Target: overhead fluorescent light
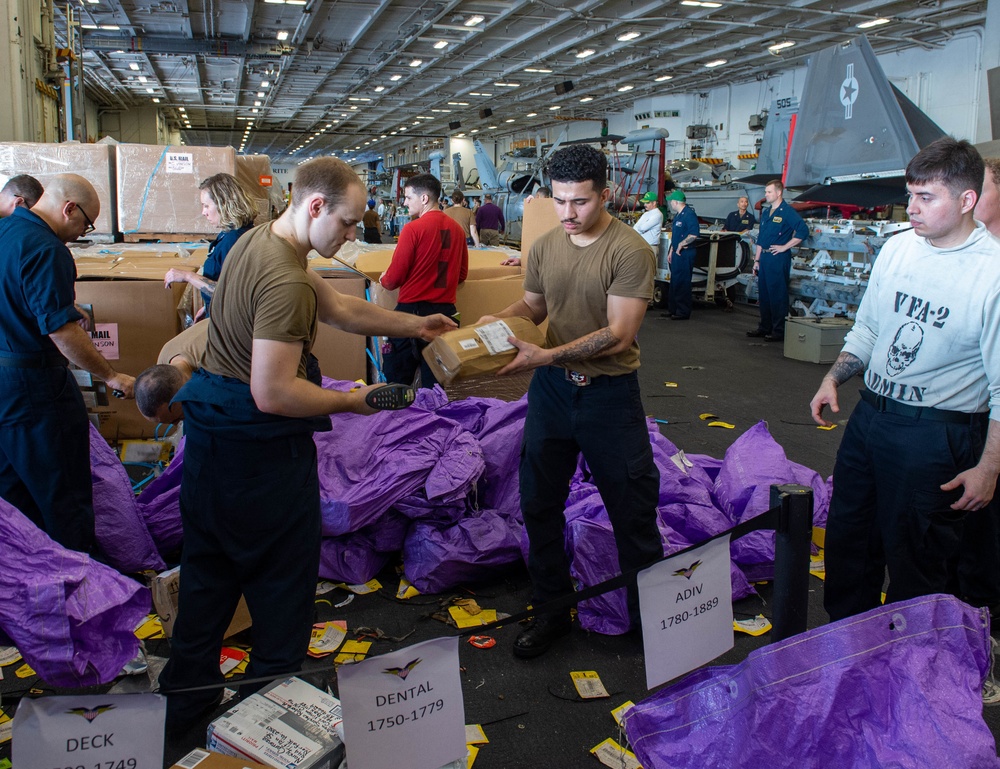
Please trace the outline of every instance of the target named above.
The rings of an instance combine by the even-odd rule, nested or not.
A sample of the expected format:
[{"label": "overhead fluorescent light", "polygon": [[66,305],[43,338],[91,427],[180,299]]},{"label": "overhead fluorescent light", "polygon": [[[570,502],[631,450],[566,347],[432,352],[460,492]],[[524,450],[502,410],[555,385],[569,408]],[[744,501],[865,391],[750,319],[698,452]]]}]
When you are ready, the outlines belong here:
[{"label": "overhead fluorescent light", "polygon": [[551,73],[554,71],[550,69],[536,68],[526,68],[522,71],[532,73]]},{"label": "overhead fluorescent light", "polygon": [[94,24],[81,24],[81,28],[87,30],[94,30],[98,29],[98,26]]},{"label": "overhead fluorescent light", "polygon": [[793,41],[787,41],[780,42],[767,47],[767,50],[773,53],[795,46],[797,44]]},{"label": "overhead fluorescent light", "polygon": [[489,130],[493,130],[498,128],[498,126],[497,125],[487,126],[488,131]]},{"label": "overhead fluorescent light", "polygon": [[153,103],[160,103],[160,99],[155,97],[152,100]]},{"label": "overhead fluorescent light", "polygon": [[472,128],[471,133],[474,133],[472,134],[479,132],[480,129],[476,128],[478,129],[473,129]]},{"label": "overhead fluorescent light", "polygon": [[468,19],[464,22],[464,26],[469,27],[475,26],[481,23],[485,20],[483,16],[479,15],[473,15]]},{"label": "overhead fluorescent light", "polygon": [[254,108],[250,111],[254,114],[260,113],[258,112],[260,111],[256,108]]},{"label": "overhead fluorescent light", "polygon": [[681,0],[681,5],[694,7],[715,8],[723,7],[721,2],[711,2],[707,0]]},{"label": "overhead fluorescent light", "polygon": [[445,48],[449,45],[448,41],[441,40],[434,44],[434,49],[440,50]]},{"label": "overhead fluorescent light", "polygon": [[633,90],[634,86],[632,85],[623,85],[616,90],[619,92],[625,92]]},{"label": "overhead fluorescent light", "polygon": [[148,88],[145,89],[147,93],[155,93],[155,89],[146,87]]},{"label": "overhead fluorescent light", "polygon": [[265,97],[265,93],[263,92],[257,92],[256,96],[258,97],[256,98],[263,98]]},{"label": "overhead fluorescent light", "polygon": [[520,83],[512,82],[496,82],[493,84],[499,87],[504,87],[515,88],[520,86]]},{"label": "overhead fluorescent light", "polygon": [[579,101],[582,103],[586,103],[592,101],[593,101],[593,97],[587,97],[581,98]]},{"label": "overhead fluorescent light", "polygon": [[260,87],[263,88],[267,88],[270,86],[270,82],[268,80],[264,80],[263,82],[262,80]]},{"label": "overhead fluorescent light", "polygon": [[413,59],[409,64],[409,66],[414,68],[419,66],[422,65],[423,61],[419,59]]},{"label": "overhead fluorescent light", "polygon": [[575,58],[581,59],[586,58],[596,53],[594,49],[587,48],[580,51],[575,54]]},{"label": "overhead fluorescent light", "polygon": [[466,135],[463,131],[462,133],[456,134],[456,138],[462,138],[466,136]]},{"label": "overhead fluorescent light", "polygon": [[856,24],[856,27],[860,29],[868,29],[890,23],[892,19],[881,17]]},{"label": "overhead fluorescent light", "polygon": [[276,33],[276,40],[283,41],[287,40],[289,35],[287,31],[281,30]]},{"label": "overhead fluorescent light", "polygon": [[664,82],[669,80],[673,78],[673,76],[671,75],[662,75],[655,78],[653,82]]},{"label": "overhead fluorescent light", "polygon": [[307,0],[285,0],[285,3],[289,5],[301,6],[305,6],[307,4]]},{"label": "overhead fluorescent light", "polygon": [[140,75],[137,79],[139,83],[143,84],[147,83],[147,78],[144,76]]},{"label": "overhead fluorescent light", "polygon": [[553,111],[561,109],[561,106],[559,105],[552,105],[554,106],[550,106],[548,110]]},{"label": "overhead fluorescent light", "polygon": [[394,82],[399,80],[403,77],[401,76],[403,75],[395,74],[390,77],[390,81]]},{"label": "overhead fluorescent light", "polygon": [[631,30],[618,35],[617,38],[618,41],[625,42],[630,41],[636,39],[642,35],[639,31]]},{"label": "overhead fluorescent light", "polygon": [[262,104],[262,102],[258,100],[254,102],[254,106],[256,107],[260,107]]},{"label": "overhead fluorescent light", "polygon": [[469,103],[463,102],[447,102],[448,105],[453,106],[469,106]]},{"label": "overhead fluorescent light", "polygon": [[186,112],[186,108],[184,107],[180,107],[179,106],[178,111],[182,113]]},{"label": "overhead fluorescent light", "polygon": [[704,65],[707,68],[712,68],[717,67],[723,65],[727,63],[727,59],[717,59],[712,61],[708,62]]},{"label": "overhead fluorescent light", "polygon": [[132,63],[129,63],[129,68],[134,71],[139,71],[140,69],[140,65],[134,62],[130,62]]},{"label": "overhead fluorescent light", "polygon": [[374,92],[379,93],[383,92],[385,90],[385,86],[379,85],[374,88]]},{"label": "overhead fluorescent light", "polygon": [[348,97],[348,101],[363,102],[369,102],[373,100],[368,97],[361,97],[352,96]]},{"label": "overhead fluorescent light", "polygon": [[100,25],[100,29],[105,30],[111,31],[115,31],[120,30],[120,25]]}]

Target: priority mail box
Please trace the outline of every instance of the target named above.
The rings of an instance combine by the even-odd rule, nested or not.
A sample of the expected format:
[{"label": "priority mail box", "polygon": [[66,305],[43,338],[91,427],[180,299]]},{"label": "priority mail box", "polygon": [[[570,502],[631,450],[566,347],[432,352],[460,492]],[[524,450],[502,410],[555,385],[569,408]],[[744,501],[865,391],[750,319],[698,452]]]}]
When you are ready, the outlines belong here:
[{"label": "priority mail box", "polygon": [[172,765],[169,769],[270,769],[266,765],[240,758],[236,758],[218,753],[196,748]]},{"label": "priority mail box", "polygon": [[275,683],[245,699],[208,725],[207,748],[225,755],[253,760],[280,769],[337,769],[344,756],[341,704],[339,700],[297,678],[292,677]]},{"label": "priority mail box", "polygon": [[492,322],[460,328],[437,337],[423,350],[423,357],[440,383],[447,385],[457,378],[467,378],[494,373],[509,363],[516,357],[517,349],[506,340],[511,336],[541,346],[545,343],[539,328],[527,318],[513,317]]}]

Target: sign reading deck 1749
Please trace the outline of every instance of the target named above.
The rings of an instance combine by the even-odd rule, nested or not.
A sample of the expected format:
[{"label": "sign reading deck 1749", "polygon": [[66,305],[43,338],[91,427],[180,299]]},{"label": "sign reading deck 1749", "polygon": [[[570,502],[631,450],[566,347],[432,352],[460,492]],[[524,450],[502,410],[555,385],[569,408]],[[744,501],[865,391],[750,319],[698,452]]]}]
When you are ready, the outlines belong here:
[{"label": "sign reading deck 1749", "polygon": [[637,580],[642,620],[647,687],[651,688],[684,674],[714,659],[734,646],[729,537],[722,537],[695,549],[662,561],[639,573]]},{"label": "sign reading deck 1749", "polygon": [[403,755],[409,769],[434,769],[466,756],[464,705],[461,688],[457,637],[430,640],[398,651],[340,667],[338,671],[338,683],[343,713],[348,764],[353,769],[383,769],[388,766],[398,766]]}]

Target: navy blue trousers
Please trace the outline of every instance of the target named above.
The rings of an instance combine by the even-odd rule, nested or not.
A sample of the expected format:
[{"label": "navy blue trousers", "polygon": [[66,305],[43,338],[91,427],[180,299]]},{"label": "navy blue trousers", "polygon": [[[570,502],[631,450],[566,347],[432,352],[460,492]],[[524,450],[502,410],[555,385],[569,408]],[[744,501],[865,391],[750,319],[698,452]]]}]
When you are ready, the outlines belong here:
[{"label": "navy blue trousers", "polygon": [[[422,352],[428,343],[416,338],[388,338],[386,347],[383,351],[383,372],[388,382],[412,384],[418,368],[421,373],[421,388],[431,388],[438,383],[430,368],[423,359]],[[398,303],[394,310],[424,317],[438,313],[451,317],[457,312],[454,304],[424,302]]]},{"label": "navy blue trousers", "polygon": [[90,458],[90,424],[79,387],[66,365],[35,369],[0,367],[0,497],[16,507],[57,542],[67,548],[90,553],[94,544],[94,520]]},{"label": "navy blue trousers", "polygon": [[[251,654],[247,678],[297,671],[305,659],[314,616],[314,594],[318,574],[321,530],[316,450],[311,433],[251,440],[229,440],[201,430],[187,402],[185,406],[187,432],[180,502],[184,533],[178,614],[171,643],[171,656],[159,679],[164,691],[224,682],[218,663],[224,634],[243,593],[253,621]],[[168,694],[167,726],[183,725],[216,700],[219,690]],[[258,685],[241,689],[243,697],[262,687]]]},{"label": "navy blue trousers", "polygon": [[779,339],[783,338],[785,321],[789,309],[788,290],[790,275],[791,256],[789,252],[778,254],[762,252],[758,273],[760,323],[758,330]]},{"label": "navy blue trousers", "polygon": [[[520,463],[521,508],[529,542],[528,570],[532,581],[535,605],[573,592],[569,558],[565,549],[565,505],[579,456],[582,452],[611,520],[622,571],[644,565],[663,557],[662,543],[656,523],[660,471],[655,466],[636,374],[597,377],[590,386],[579,387],[566,380],[565,370],[557,367],[538,368],[531,381]],[[629,609],[634,625],[638,625],[638,597],[634,585],[629,590]]]},{"label": "navy blue trousers", "polygon": [[887,603],[929,594],[953,592],[955,562],[959,554],[966,512],[949,508],[963,494],[961,489],[945,493],[939,487],[978,462],[985,441],[986,421],[970,419],[969,424],[944,423],[880,412],[866,401],[860,401],[851,416],[836,461],[831,505],[827,527],[825,560],[827,573],[824,604],[833,621],[879,607],[886,568],[889,576]]},{"label": "navy blue trousers", "polygon": [[670,267],[670,282],[668,298],[668,308],[671,315],[689,319],[692,309],[692,275],[695,249],[686,249],[672,255]]}]

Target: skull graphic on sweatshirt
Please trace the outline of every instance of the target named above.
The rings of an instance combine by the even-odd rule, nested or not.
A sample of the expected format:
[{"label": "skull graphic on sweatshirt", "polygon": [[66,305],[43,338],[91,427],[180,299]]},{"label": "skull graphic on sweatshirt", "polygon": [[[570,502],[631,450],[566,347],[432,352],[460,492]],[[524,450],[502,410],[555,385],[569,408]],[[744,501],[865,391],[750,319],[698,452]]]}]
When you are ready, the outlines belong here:
[{"label": "skull graphic on sweatshirt", "polygon": [[901,326],[898,330],[892,343],[887,352],[887,370],[891,376],[899,375],[914,361],[923,341],[924,333],[921,325],[911,321]]}]

